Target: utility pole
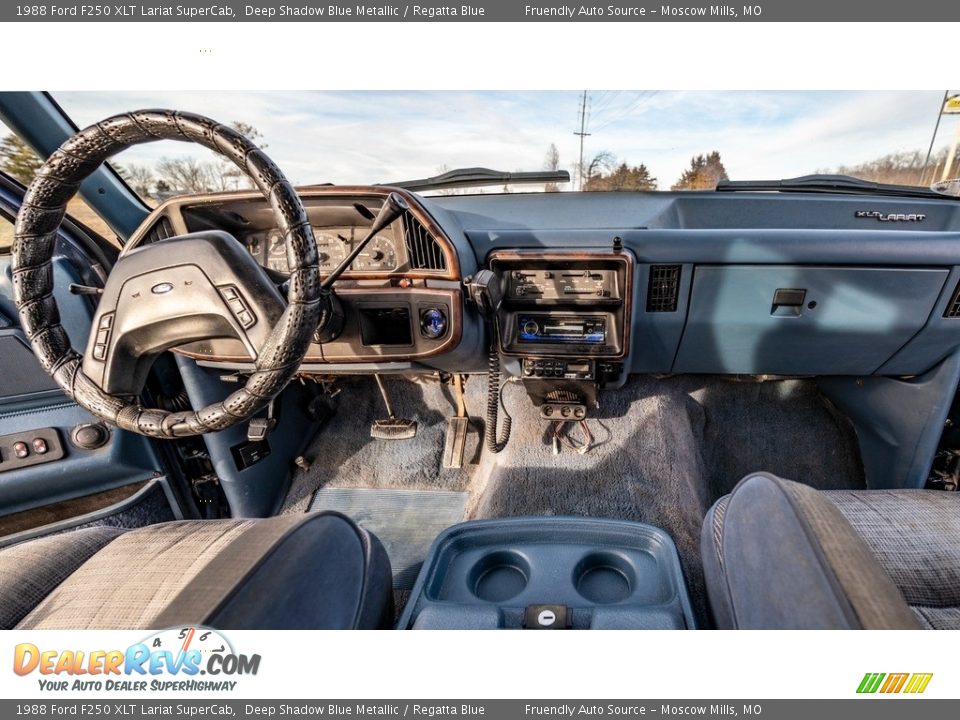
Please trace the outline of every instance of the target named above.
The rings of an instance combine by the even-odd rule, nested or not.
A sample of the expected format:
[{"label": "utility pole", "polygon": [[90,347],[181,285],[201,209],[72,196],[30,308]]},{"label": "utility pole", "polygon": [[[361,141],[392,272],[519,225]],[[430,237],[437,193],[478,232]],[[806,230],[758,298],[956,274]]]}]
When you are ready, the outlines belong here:
[{"label": "utility pole", "polygon": [[928,150],[921,172],[920,178],[918,184],[922,186],[925,177],[940,124],[943,115],[943,111],[949,97],[949,89],[944,92],[943,98],[941,101],[935,125]]},{"label": "utility pole", "polygon": [[587,91],[584,90],[582,96],[580,107],[580,131],[572,133],[576,136],[579,136],[580,141],[578,170],[579,172],[579,190],[583,191],[583,185],[584,173],[583,169],[584,153],[584,138],[591,134],[585,132],[587,107]]}]

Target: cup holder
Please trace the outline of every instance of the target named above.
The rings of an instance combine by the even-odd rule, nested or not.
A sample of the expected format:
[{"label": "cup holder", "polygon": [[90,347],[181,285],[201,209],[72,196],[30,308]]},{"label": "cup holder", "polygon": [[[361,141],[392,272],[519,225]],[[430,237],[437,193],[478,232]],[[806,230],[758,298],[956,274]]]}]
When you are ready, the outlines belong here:
[{"label": "cup holder", "polygon": [[487,602],[495,603],[507,600],[521,593],[527,585],[530,574],[530,564],[524,556],[514,551],[502,550],[485,555],[474,565],[469,574],[468,581],[472,593],[478,598]]},{"label": "cup holder", "polygon": [[636,575],[633,566],[624,558],[618,554],[607,552],[595,552],[587,555],[578,562],[573,573],[573,582],[578,594],[597,605],[618,603],[630,597],[636,585]]}]

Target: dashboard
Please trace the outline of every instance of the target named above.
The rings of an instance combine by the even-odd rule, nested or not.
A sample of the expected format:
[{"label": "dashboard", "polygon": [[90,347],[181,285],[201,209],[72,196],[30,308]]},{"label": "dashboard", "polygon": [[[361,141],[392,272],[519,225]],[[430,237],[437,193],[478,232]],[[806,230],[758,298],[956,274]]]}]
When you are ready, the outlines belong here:
[{"label": "dashboard", "polygon": [[[956,200],[835,194],[730,192],[648,193],[611,192],[420,196],[406,193],[413,212],[383,232],[336,285],[345,313],[343,332],[335,341],[311,344],[300,373],[315,378],[358,373],[496,373],[521,385],[545,422],[587,420],[599,405],[601,387],[618,388],[631,374],[688,375],[695,399],[699,375],[814,378],[839,411],[851,419],[865,446],[864,463],[872,487],[894,487],[925,482],[960,375],[960,204]],[[225,230],[241,241],[261,264],[282,277],[285,267],[269,206],[255,193],[195,197],[169,202],[157,210],[137,242],[206,229]],[[326,273],[350,251],[367,222],[352,204],[359,202],[374,213],[388,192],[386,188],[303,188],[302,192]],[[249,356],[231,340],[214,340],[175,349],[225,378],[254,368]],[[468,295],[495,309],[488,324]],[[880,217],[914,217],[909,221],[883,221]]]},{"label": "dashboard", "polygon": [[[466,299],[466,283],[480,270],[491,269],[503,301],[496,316],[499,350],[509,375],[538,378],[624,378],[631,373],[691,373],[805,376],[917,375],[936,365],[960,344],[960,206],[952,200],[783,193],[554,193],[422,196],[403,191],[412,211],[376,236],[336,285],[347,314],[343,333],[333,341],[311,345],[303,373],[348,372],[361,363],[391,364],[395,372],[431,370],[482,372],[485,368],[489,335],[478,309]],[[269,205],[254,191],[175,198],[157,209],[129,246],[209,228],[230,231],[263,266],[282,278],[288,265]],[[349,254],[370,223],[356,203],[375,213],[392,188],[319,186],[300,190],[318,245],[321,274],[328,273]],[[210,365],[243,370],[250,357],[228,339],[182,346],[177,351]],[[924,216],[909,224],[876,221],[876,213]]]}]

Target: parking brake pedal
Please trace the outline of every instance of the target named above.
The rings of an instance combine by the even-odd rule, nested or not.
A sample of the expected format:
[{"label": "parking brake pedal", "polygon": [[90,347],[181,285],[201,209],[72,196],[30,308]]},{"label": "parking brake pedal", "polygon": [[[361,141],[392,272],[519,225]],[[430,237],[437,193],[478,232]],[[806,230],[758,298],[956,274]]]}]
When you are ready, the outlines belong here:
[{"label": "parking brake pedal", "polygon": [[376,373],[375,378],[389,417],[385,419],[375,420],[370,429],[371,438],[386,440],[401,440],[415,438],[418,428],[416,421],[404,418],[397,418],[394,414],[384,383],[380,375]]},{"label": "parking brake pedal", "polygon": [[457,373],[453,378],[453,386],[457,404],[457,415],[448,419],[446,438],[443,456],[443,467],[449,469],[462,469],[469,420],[466,410],[463,388],[463,376]]}]

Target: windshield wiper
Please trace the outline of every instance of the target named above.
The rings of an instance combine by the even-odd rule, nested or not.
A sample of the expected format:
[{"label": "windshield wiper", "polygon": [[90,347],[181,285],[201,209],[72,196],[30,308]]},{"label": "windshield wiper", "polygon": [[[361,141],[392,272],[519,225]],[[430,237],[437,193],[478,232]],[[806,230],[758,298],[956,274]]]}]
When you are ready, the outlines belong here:
[{"label": "windshield wiper", "polygon": [[525,172],[506,172],[477,167],[455,169],[430,178],[384,183],[378,184],[415,191],[515,184],[565,183],[570,181],[570,173],[564,170],[552,170]]},{"label": "windshield wiper", "polygon": [[737,192],[758,191],[863,194],[890,196],[947,199],[951,196],[924,187],[878,183],[843,175],[814,174],[790,179],[762,181],[739,181],[721,180],[716,187],[717,192]]}]

